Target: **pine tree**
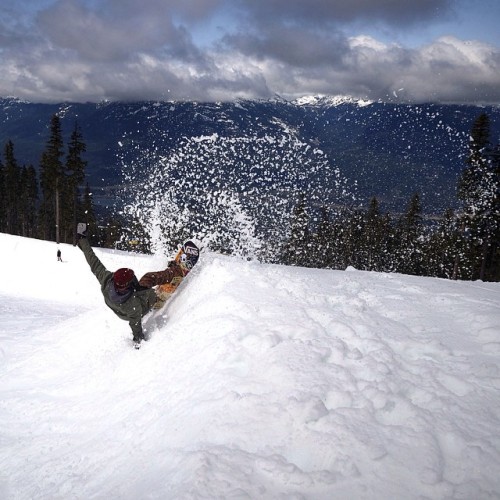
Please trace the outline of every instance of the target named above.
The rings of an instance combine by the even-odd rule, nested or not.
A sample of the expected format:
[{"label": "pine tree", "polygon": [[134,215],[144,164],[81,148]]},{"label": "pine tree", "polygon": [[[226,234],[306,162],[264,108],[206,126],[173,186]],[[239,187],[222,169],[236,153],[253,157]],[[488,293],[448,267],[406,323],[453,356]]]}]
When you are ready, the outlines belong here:
[{"label": "pine tree", "polygon": [[62,188],[64,184],[64,172],[62,158],[64,155],[62,133],[60,118],[55,114],[51,117],[50,130],[50,136],[45,149],[42,155],[40,173],[40,182],[42,194],[41,214],[41,218],[43,225],[43,238],[49,240],[55,240],[58,244],[60,240],[60,196]]},{"label": "pine tree", "polygon": [[21,205],[20,209],[21,225],[21,235],[28,237],[35,237],[37,230],[37,213],[38,191],[38,185],[36,172],[33,166],[31,165],[28,167],[23,166],[21,174]]},{"label": "pine tree", "polygon": [[422,220],[422,211],[420,201],[420,197],[417,192],[411,199],[407,211],[399,221],[398,234],[398,243],[399,247],[396,250],[398,256],[397,261],[397,271],[408,274],[419,275],[422,273],[422,262],[423,258],[422,249],[422,239],[423,235]]},{"label": "pine tree", "polygon": [[469,154],[466,162],[467,166],[464,170],[459,180],[458,189],[458,196],[464,203],[464,209],[467,216],[472,217],[480,210],[480,202],[482,195],[482,184],[487,161],[485,153],[490,143],[490,121],[487,114],[481,113],[475,121],[472,127],[469,145]]},{"label": "pine tree", "polygon": [[365,269],[376,271],[392,271],[392,263],[391,246],[393,233],[391,219],[389,214],[382,215],[377,198],[372,197],[365,219],[363,239],[362,243],[365,249],[366,261]]},{"label": "pine tree", "polygon": [[0,232],[6,232],[6,196],[5,177],[4,172],[5,170],[2,162],[0,159]]},{"label": "pine tree", "polygon": [[4,152],[5,158],[4,176],[5,196],[5,232],[12,234],[20,234],[19,229],[20,188],[20,171],[14,153],[14,144],[10,140],[6,143]]},{"label": "pine tree", "polygon": [[455,263],[456,254],[459,250],[460,234],[460,229],[459,222],[452,209],[445,210],[445,212],[437,228],[434,229],[426,241],[424,251],[424,269],[425,275],[429,276],[452,279],[454,275]]},{"label": "pine tree", "polygon": [[493,175],[493,181],[492,181],[494,193],[492,197],[491,204],[489,243],[490,245],[486,272],[487,274],[486,279],[493,281],[500,281],[500,143],[495,146],[491,153],[491,159]]},{"label": "pine tree", "polygon": [[65,198],[67,202],[64,207],[64,224],[66,232],[73,238],[73,244],[76,244],[76,228],[80,202],[79,195],[79,187],[83,182],[85,178],[85,170],[87,162],[82,159],[82,155],[86,150],[86,146],[82,138],[83,137],[76,121],[73,132],[72,132],[68,147],[68,152],[66,160],[65,182],[65,188],[66,194]]},{"label": "pine tree", "polygon": [[346,243],[349,237],[350,229],[350,221],[351,213],[348,208],[345,207],[341,210],[336,212],[334,217],[331,222],[330,239],[331,256],[332,262],[331,267],[334,269],[345,269],[348,264],[349,266],[349,258],[347,250],[348,245]]},{"label": "pine tree", "polygon": [[490,119],[484,112],[475,121],[472,127],[466,167],[462,173],[458,187],[458,195],[463,204],[464,213],[462,222],[463,232],[463,250],[459,260],[457,258],[458,275],[472,279],[488,279],[491,274],[496,272],[491,267],[495,259],[500,212],[498,197],[500,185],[497,162],[495,150],[491,148],[490,137]]}]

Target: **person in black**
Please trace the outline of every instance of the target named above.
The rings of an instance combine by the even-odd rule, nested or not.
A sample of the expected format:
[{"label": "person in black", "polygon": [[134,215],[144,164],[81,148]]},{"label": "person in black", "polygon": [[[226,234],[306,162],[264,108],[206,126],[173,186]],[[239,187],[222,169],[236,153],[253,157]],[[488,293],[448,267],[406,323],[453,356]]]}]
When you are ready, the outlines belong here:
[{"label": "person in black", "polygon": [[86,224],[79,224],[78,233],[78,246],[82,251],[91,271],[96,277],[99,282],[105,303],[119,318],[128,322],[132,331],[134,344],[137,350],[145,338],[142,326],[142,319],[155,305],[159,299],[154,288],[159,285],[170,283],[176,278],[182,277],[186,274],[177,263],[171,262],[168,268],[162,271],[148,272],[138,281],[133,270],[128,268],[121,268],[113,272],[107,270],[95,254],[86,237]]}]

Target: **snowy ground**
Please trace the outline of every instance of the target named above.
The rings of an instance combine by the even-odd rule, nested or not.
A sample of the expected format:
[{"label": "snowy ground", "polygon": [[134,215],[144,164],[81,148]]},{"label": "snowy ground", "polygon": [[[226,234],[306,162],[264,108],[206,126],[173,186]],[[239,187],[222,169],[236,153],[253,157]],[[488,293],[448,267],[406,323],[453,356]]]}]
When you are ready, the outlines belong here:
[{"label": "snowy ground", "polygon": [[[56,244],[0,234],[0,499],[183,499],[214,498],[289,499],[475,499],[500,498],[500,284],[456,282],[379,273],[308,270],[245,262],[207,253],[160,318],[149,322],[153,337],[138,352],[132,348],[128,326],[104,306],[96,279],[91,275],[79,249],[62,245],[63,263],[56,262]],[[108,268],[133,267],[138,274],[163,267],[159,258],[96,250]]]}]

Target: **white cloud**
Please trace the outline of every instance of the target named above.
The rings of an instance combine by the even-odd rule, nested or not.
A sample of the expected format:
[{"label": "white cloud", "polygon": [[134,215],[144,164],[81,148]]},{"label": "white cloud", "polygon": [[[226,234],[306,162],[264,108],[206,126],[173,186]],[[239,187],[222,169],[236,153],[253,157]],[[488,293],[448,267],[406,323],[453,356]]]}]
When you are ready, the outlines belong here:
[{"label": "white cloud", "polygon": [[[142,99],[228,100],[239,97],[264,98],[278,94],[292,98],[307,94],[351,95],[362,98],[392,100],[500,103],[500,48],[478,41],[467,41],[449,36],[439,38],[421,47],[407,48],[397,43],[387,43],[361,33],[348,37],[328,23],[322,26],[301,25],[296,17],[302,8],[300,2],[291,3],[288,21],[293,17],[294,22],[231,25],[214,47],[198,47],[187,27],[208,18],[224,0],[186,0],[181,11],[174,0],[151,0],[146,6],[138,0],[104,0],[93,4],[94,8],[80,0],[60,0],[39,14],[32,30],[19,30],[13,25],[0,27],[0,40],[4,41],[0,54],[0,95],[14,95],[36,101]],[[256,8],[240,0],[237,5],[257,14]],[[320,8],[333,12],[328,2],[315,0]],[[422,12],[430,16],[431,9],[412,12],[416,20]],[[386,2],[374,2],[371,6],[382,10]],[[268,3],[270,10],[282,4],[275,0]],[[436,0],[435,4],[444,8],[448,3]],[[258,13],[263,15],[265,6],[260,5]]]}]

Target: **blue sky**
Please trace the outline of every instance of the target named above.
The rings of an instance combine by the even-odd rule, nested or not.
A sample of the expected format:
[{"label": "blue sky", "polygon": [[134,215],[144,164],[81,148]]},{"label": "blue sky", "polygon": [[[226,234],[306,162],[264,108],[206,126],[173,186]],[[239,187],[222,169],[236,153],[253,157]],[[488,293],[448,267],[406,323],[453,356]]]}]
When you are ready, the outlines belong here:
[{"label": "blue sky", "polygon": [[500,104],[500,1],[496,0],[23,0],[19,2],[0,0],[0,92],[0,96],[14,96],[37,102],[162,99],[175,100],[230,100],[238,98],[269,98],[277,94],[289,99],[312,94],[346,95],[373,100],[395,100],[407,102],[457,102]]},{"label": "blue sky", "polygon": [[[443,35],[452,35],[463,40],[478,40],[500,46],[500,30],[498,26],[500,19],[500,0],[471,0],[467,1],[456,1],[453,9],[432,21],[418,24],[411,30],[394,28],[388,33],[374,30],[374,35],[379,36],[388,42],[396,40],[401,43],[413,47],[417,47],[422,44],[429,43]],[[370,28],[364,27],[365,31]]]}]

